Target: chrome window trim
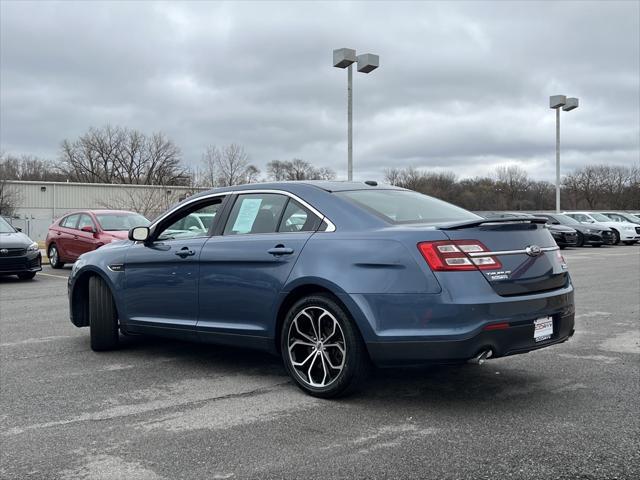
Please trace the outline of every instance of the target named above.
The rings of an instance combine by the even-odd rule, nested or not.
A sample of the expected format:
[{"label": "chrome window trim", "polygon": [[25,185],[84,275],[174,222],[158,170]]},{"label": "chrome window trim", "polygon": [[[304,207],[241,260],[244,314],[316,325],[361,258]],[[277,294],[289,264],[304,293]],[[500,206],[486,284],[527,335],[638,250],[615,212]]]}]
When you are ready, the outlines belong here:
[{"label": "chrome window trim", "polygon": [[[293,193],[282,190],[268,189],[253,189],[251,190],[239,190],[223,192],[213,193],[209,195],[200,196],[186,203],[177,206],[160,217],[148,227],[153,230],[161,222],[166,218],[181,209],[186,207],[192,203],[201,201],[221,196],[249,194],[258,194],[262,193],[269,194],[279,194],[284,195],[295,200],[307,208],[313,213],[321,219],[321,225],[323,221],[327,223],[327,228],[319,233],[330,232],[336,232],[336,226],[322,213],[310,204]],[[272,233],[284,233],[282,232],[269,232]]]},{"label": "chrome window trim", "polygon": [[[522,249],[518,250],[493,251],[467,253],[468,256],[473,257],[493,256],[508,255],[527,254],[526,249]],[[541,247],[540,250],[542,252],[547,252],[559,250],[558,245],[553,247]]]}]

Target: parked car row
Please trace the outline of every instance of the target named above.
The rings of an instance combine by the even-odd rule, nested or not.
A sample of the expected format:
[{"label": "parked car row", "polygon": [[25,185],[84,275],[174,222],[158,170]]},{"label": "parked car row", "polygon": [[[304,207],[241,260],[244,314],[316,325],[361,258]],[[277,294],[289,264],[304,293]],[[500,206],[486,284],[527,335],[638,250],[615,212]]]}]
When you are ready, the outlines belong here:
[{"label": "parked car row", "polygon": [[[45,250],[52,268],[62,268],[65,263],[73,263],[84,253],[95,250],[116,240],[126,240],[130,228],[149,225],[149,220],[137,213],[117,210],[86,210],[69,212],[54,222],[49,228],[45,244]],[[32,280],[41,268],[42,257],[38,244],[0,216],[0,275],[16,275],[23,280]],[[207,228],[207,218],[200,218],[196,226],[186,226],[186,231],[203,230]]]},{"label": "parked car row", "polygon": [[477,213],[487,218],[501,218],[534,216],[548,219],[547,227],[561,249],[570,246],[579,247],[589,245],[595,247],[599,247],[603,245],[616,245],[621,243],[631,245],[640,241],[640,216],[622,212],[602,212],[574,211],[561,213],[531,212],[507,212],[486,211]]}]

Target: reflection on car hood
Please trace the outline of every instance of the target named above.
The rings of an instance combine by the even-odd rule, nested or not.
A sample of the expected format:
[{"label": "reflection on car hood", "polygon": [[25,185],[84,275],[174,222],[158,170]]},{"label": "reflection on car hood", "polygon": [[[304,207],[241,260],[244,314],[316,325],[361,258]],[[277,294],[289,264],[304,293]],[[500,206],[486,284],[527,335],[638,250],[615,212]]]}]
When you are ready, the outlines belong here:
[{"label": "reflection on car hood", "polygon": [[28,236],[21,232],[16,232],[12,233],[0,233],[0,248],[25,248],[32,244],[33,242]]},{"label": "reflection on car hood", "polygon": [[104,234],[112,237],[115,239],[124,240],[128,239],[128,231],[103,231]]},{"label": "reflection on car hood", "polygon": [[573,228],[564,225],[548,224],[548,228],[550,231],[569,232],[574,232],[577,231]]}]

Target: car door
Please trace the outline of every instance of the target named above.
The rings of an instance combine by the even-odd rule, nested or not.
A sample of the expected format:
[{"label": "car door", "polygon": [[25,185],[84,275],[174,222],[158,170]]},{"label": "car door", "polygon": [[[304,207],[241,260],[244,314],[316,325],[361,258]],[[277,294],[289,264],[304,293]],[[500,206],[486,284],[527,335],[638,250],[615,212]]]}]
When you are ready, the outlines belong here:
[{"label": "car door", "polygon": [[61,220],[54,240],[58,248],[60,257],[68,261],[74,261],[76,257],[74,250],[75,247],[74,242],[74,238],[76,235],[76,229],[80,214],[71,214]]},{"label": "car door", "polygon": [[[83,212],[79,218],[76,230],[76,238],[74,241],[74,247],[75,253],[79,256],[84,253],[94,250],[96,247],[97,242],[95,233],[97,230],[95,225],[90,215]],[[92,231],[84,231],[82,230],[87,227],[91,227]]]},{"label": "car door", "polygon": [[200,259],[200,299],[197,331],[201,339],[232,344],[244,335],[243,345],[249,337],[260,343],[273,334],[273,312],[279,295],[299,255],[309,238],[320,226],[321,218],[299,202],[283,193],[248,193],[235,196],[223,229],[219,226],[219,234],[211,237],[204,245]]},{"label": "car door", "polygon": [[188,217],[200,213],[215,214],[224,201],[223,195],[190,202],[161,220],[152,227],[148,242],[138,242],[132,245],[127,252],[124,268],[126,295],[124,299],[125,309],[125,322],[129,330],[136,332],[148,332],[192,339],[197,318],[198,306],[199,257],[203,245],[209,237],[210,229],[183,228],[187,224],[193,224]]}]

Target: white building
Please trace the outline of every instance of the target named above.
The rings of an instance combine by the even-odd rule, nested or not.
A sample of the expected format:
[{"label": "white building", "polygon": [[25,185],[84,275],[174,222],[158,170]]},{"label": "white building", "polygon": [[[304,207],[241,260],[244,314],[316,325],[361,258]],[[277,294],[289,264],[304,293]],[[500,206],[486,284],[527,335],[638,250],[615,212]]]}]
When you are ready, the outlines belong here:
[{"label": "white building", "polygon": [[10,220],[13,225],[19,227],[34,240],[44,240],[49,226],[54,220],[70,211],[84,209],[99,209],[103,208],[129,210],[138,212],[150,219],[167,209],[171,205],[199,191],[207,189],[179,186],[158,186],[84,183],[24,181],[6,181],[6,188],[14,191],[17,201],[14,218]]}]

